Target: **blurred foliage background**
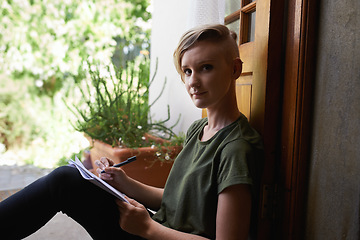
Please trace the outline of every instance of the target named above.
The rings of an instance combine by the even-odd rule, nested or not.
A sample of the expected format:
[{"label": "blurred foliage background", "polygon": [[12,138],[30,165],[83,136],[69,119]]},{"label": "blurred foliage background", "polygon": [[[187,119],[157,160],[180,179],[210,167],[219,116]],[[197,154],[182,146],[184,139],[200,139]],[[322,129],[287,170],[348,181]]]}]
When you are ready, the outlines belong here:
[{"label": "blurred foliage background", "polygon": [[63,102],[72,102],[74,98],[78,97],[74,86],[87,79],[83,68],[87,61],[105,65],[113,64],[119,67],[125,66],[126,62],[134,59],[143,54],[147,55],[150,49],[151,15],[150,0],[1,0],[0,29],[0,164],[33,164],[40,167],[54,167],[74,154],[82,152],[89,144],[82,134],[75,131],[69,122],[73,116]]}]

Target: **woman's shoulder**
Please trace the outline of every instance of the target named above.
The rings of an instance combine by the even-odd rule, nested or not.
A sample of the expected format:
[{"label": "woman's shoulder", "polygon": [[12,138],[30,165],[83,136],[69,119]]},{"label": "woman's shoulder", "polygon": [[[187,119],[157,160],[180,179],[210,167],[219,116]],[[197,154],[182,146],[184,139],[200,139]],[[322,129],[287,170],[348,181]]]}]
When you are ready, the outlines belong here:
[{"label": "woman's shoulder", "polygon": [[240,118],[239,118],[225,129],[222,133],[224,140],[225,144],[233,143],[229,145],[246,145],[248,144],[253,147],[262,149],[262,139],[260,134],[253,128],[252,128],[247,119],[243,114]]}]

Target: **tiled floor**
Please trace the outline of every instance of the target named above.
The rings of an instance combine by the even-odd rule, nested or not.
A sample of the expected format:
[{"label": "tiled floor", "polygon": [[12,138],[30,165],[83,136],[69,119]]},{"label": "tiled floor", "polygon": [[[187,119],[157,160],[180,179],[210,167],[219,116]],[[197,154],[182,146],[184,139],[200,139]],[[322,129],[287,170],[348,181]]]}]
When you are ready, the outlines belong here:
[{"label": "tiled floor", "polygon": [[66,239],[71,240],[90,240],[92,239],[86,231],[76,222],[64,214],[59,213],[53,217],[48,223],[36,232],[28,237],[24,238],[24,240],[62,240]]},{"label": "tiled floor", "polygon": [[0,191],[5,190],[9,190],[18,189],[22,188],[27,185],[39,178],[45,175],[51,171],[51,169],[43,169],[37,168],[31,165],[20,166],[12,165],[14,166],[10,166],[4,165],[6,166],[0,166]]}]

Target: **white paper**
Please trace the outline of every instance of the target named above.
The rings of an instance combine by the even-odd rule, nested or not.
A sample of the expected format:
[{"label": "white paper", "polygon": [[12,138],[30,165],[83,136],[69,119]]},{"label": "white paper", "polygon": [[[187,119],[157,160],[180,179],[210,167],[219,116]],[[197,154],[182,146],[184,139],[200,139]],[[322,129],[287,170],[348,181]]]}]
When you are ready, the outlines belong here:
[{"label": "white paper", "polygon": [[124,194],[120,192],[109,184],[92,173],[86,169],[80,160],[75,156],[75,161],[71,160],[69,160],[69,164],[76,167],[84,179],[85,179],[96,185],[101,188],[108,192],[119,199],[128,203],[128,202],[124,196],[126,196]]}]

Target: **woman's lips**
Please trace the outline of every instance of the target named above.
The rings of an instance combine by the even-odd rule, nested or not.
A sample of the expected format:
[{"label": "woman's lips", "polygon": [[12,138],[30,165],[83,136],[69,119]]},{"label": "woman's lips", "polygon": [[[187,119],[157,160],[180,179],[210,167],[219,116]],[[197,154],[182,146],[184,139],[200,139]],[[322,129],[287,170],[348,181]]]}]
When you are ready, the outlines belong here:
[{"label": "woman's lips", "polygon": [[193,92],[195,93],[191,93],[193,97],[198,98],[199,98],[206,94],[206,92]]}]

